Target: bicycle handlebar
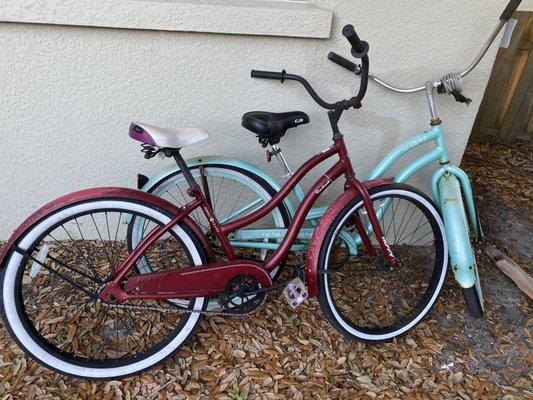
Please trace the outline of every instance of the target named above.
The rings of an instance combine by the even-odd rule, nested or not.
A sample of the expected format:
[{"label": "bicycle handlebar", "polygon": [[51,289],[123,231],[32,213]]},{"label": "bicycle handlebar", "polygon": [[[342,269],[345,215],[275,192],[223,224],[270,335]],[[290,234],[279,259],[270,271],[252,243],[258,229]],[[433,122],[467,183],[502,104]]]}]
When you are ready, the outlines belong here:
[{"label": "bicycle handlebar", "polygon": [[252,78],[271,79],[280,80],[282,83],[285,79],[284,73],[285,73],[284,69],[282,72],[264,71],[252,70],[251,72],[251,76]]},{"label": "bicycle handlebar", "polygon": [[[508,4],[500,17],[498,24],[490,35],[473,61],[459,74],[462,78],[466,76],[477,66],[488,50],[506,23],[512,16],[520,4],[522,0],[511,0]],[[369,75],[369,79],[389,90],[399,93],[413,93],[423,91],[427,88],[425,85],[409,88],[401,88],[386,82],[374,75]],[[358,74],[358,65],[355,70],[354,70],[351,62],[339,55],[332,52],[328,55],[328,59],[345,68]],[[432,82],[436,88],[443,85],[440,79]]]},{"label": "bicycle handlebar", "polygon": [[285,70],[279,72],[251,70],[251,78],[274,79],[279,80],[283,83],[286,80],[292,80],[297,81],[302,84],[311,96],[320,106],[329,110],[333,110],[341,107],[346,110],[352,107],[357,108],[361,107],[361,102],[365,96],[368,84],[369,74],[369,61],[368,54],[369,46],[367,42],[361,41],[352,25],[346,25],[343,30],[343,34],[352,46],[352,53],[354,57],[362,59],[362,66],[358,67],[353,63],[333,53],[343,63],[345,68],[352,67],[354,71],[357,69],[361,74],[361,84],[357,95],[348,100],[342,100],[335,103],[329,103],[325,101],[319,96],[306,79],[300,76],[291,74],[287,74]]},{"label": "bicycle handlebar", "polygon": [[354,57],[358,58],[362,58],[367,53],[368,49],[367,50],[368,44],[360,39],[353,26],[354,25],[347,25],[343,27],[342,33],[350,43],[352,47],[352,53]]},{"label": "bicycle handlebar", "polygon": [[306,89],[311,96],[318,104],[324,108],[329,109],[333,109],[336,105],[328,103],[321,98],[312,87],[307,80],[300,76],[292,74],[287,74],[285,70],[279,72],[269,71],[265,71],[251,70],[251,78],[270,79],[280,80],[282,83],[286,80],[292,80],[300,82]]},{"label": "bicycle handlebar", "polygon": [[353,26],[349,24],[343,27],[342,33],[346,38],[352,47],[351,52],[353,57],[362,59],[362,65],[360,69],[361,75],[361,80],[358,95],[349,100],[353,108],[357,108],[361,107],[361,102],[366,94],[369,76],[369,58],[368,56],[369,46],[367,42],[361,40],[358,35]]},{"label": "bicycle handlebar", "polygon": [[522,0],[510,0],[510,1],[502,13],[500,17],[500,21],[503,22],[507,22],[513,15],[516,11],[520,4],[521,4]]},{"label": "bicycle handlebar", "polygon": [[328,55],[328,59],[333,62],[346,69],[357,74],[358,74],[360,70],[359,66],[343,57],[331,51]]}]

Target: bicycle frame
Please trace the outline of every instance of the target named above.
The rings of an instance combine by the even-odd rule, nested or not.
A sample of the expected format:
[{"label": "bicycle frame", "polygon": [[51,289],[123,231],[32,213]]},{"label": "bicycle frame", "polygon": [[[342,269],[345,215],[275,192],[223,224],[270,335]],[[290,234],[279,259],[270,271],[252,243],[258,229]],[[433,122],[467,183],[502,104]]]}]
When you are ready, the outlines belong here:
[{"label": "bicycle frame", "polygon": [[[106,302],[115,298],[121,301],[132,299],[154,299],[189,297],[204,297],[211,296],[222,290],[235,271],[256,276],[263,286],[267,287],[271,284],[270,277],[265,277],[264,272],[271,272],[286,258],[312,206],[324,191],[344,173],[346,180],[346,186],[355,189],[362,198],[371,224],[382,253],[391,267],[398,263],[385,239],[366,187],[354,177],[354,172],[342,135],[334,134],[334,144],[326,150],[314,156],[301,166],[282,188],[270,201],[254,212],[236,220],[225,224],[219,223],[202,191],[191,175],[184,161],[178,153],[174,156],[190,186],[189,193],[194,199],[182,208],[167,225],[156,228],[145,237],[126,259],[111,275],[111,281],[101,293],[100,298]],[[198,208],[201,208],[208,220],[212,230],[230,261],[226,263],[216,263],[161,273],[151,273],[134,278],[135,284],[128,284],[124,290],[121,286],[124,280],[147,250],[165,233]],[[263,265],[242,262],[238,260],[227,236],[262,218],[278,206],[294,189],[304,176],[318,165],[334,155],[339,155],[339,160],[314,183],[297,208],[292,222],[279,246]],[[357,231],[366,247],[369,255],[377,256],[363,227],[356,224]],[[216,268],[218,282],[206,283],[206,278]],[[161,284],[165,280],[167,289],[161,292]],[[125,291],[128,287],[136,289],[139,293]]]}]

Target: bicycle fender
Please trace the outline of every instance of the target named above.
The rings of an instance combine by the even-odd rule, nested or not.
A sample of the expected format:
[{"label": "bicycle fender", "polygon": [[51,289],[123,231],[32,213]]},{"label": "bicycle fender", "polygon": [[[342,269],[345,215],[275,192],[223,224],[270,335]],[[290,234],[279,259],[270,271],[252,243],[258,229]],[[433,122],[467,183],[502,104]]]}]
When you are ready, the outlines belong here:
[{"label": "bicycle fender", "polygon": [[476,262],[470,239],[469,227],[463,200],[461,190],[460,181],[452,174],[448,174],[442,176],[438,184],[440,206],[446,232],[449,249],[450,263],[455,279],[462,288],[470,288],[474,286],[476,282],[476,277],[475,272]]},{"label": "bicycle fender", "polygon": [[[121,197],[125,199],[133,199],[150,203],[155,205],[167,211],[173,215],[178,215],[181,210],[169,202],[165,200],[141,191],[127,188],[108,187],[106,188],[96,188],[83,190],[65,195],[45,205],[35,212],[22,223],[12,234],[0,253],[0,269],[4,269],[4,261],[13,246],[22,238],[29,228],[50,214],[74,202],[78,202],[86,200],[92,200],[111,196],[116,197]],[[183,221],[198,237],[207,253],[210,261],[215,261],[216,257],[207,238],[199,226],[189,217],[185,217]]]},{"label": "bicycle fender", "polygon": [[[319,293],[317,272],[320,252],[324,239],[329,228],[337,216],[347,204],[359,195],[359,191],[347,187],[347,190],[336,200],[328,208],[316,227],[310,242],[306,262],[306,283],[308,287],[308,292],[311,297],[316,297]],[[367,190],[377,187],[386,185],[394,182],[394,179],[377,179],[369,181],[363,183]]]},{"label": "bicycle fender", "polygon": [[[209,164],[217,164],[242,168],[264,179],[271,187],[277,191],[281,191],[281,186],[267,173],[265,171],[254,165],[245,161],[227,157],[215,156],[200,156],[185,160],[188,167],[194,167]],[[163,179],[179,171],[179,166],[172,166],[159,171],[144,184],[141,189],[144,192],[150,192],[157,183]],[[294,206],[288,198],[283,201],[283,202],[292,217],[295,212]]]},{"label": "bicycle fender", "polygon": [[481,241],[484,236],[476,208],[469,176],[463,171],[459,167],[446,165],[436,171],[431,180],[431,184],[434,200],[437,204],[441,204],[439,184],[444,175],[454,175],[459,181],[462,190],[463,198],[463,203],[467,212],[474,236],[477,241]]}]

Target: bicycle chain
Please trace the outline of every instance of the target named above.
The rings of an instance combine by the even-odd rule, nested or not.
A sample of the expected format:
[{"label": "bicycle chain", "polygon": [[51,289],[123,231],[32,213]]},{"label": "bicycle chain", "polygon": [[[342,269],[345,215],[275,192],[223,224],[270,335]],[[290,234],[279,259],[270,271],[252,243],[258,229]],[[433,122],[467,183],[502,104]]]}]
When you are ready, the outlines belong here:
[{"label": "bicycle chain", "polygon": [[130,309],[138,311],[156,311],[161,313],[165,313],[198,314],[209,316],[232,316],[241,317],[249,315],[253,313],[263,306],[265,302],[266,296],[261,305],[250,311],[246,313],[233,313],[226,311],[193,310],[177,309],[170,309],[153,306],[125,305],[127,304],[112,304],[104,303],[98,300],[99,303],[107,307],[112,307],[122,309]]},{"label": "bicycle chain", "polygon": [[[154,306],[127,305],[125,304],[115,304],[105,303],[98,299],[97,302],[102,305],[108,307],[113,307],[121,309],[130,309],[140,311],[157,311],[162,313],[166,313],[199,314],[209,316],[235,316],[240,317],[249,315],[253,313],[259,309],[263,306],[266,300],[266,295],[262,303],[254,309],[246,313],[233,313],[226,311],[193,310],[189,310],[174,308],[176,309],[170,309]],[[98,290],[100,293],[104,287],[107,286],[107,283],[101,286]]]}]

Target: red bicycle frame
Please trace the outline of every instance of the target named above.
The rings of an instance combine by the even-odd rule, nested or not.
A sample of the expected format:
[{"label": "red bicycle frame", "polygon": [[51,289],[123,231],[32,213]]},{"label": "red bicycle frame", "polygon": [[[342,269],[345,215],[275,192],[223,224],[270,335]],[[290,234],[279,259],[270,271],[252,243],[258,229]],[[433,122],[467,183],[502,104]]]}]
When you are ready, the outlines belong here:
[{"label": "red bicycle frame", "polygon": [[[346,181],[345,187],[350,187],[356,190],[362,198],[374,233],[383,254],[389,265],[396,265],[397,261],[391,251],[385,239],[369,195],[364,185],[356,179],[352,165],[348,155],[343,136],[338,134],[333,137],[333,145],[326,150],[312,157],[300,167],[283,187],[270,201],[254,212],[232,222],[221,225],[215,215],[205,195],[192,177],[179,152],[175,157],[189,183],[189,193],[194,199],[182,208],[167,225],[156,228],[147,235],[120,266],[116,268],[111,277],[111,281],[99,297],[107,301],[113,297],[122,300],[138,298],[169,298],[213,295],[218,290],[223,290],[224,286],[208,285],[204,282],[208,271],[211,267],[221,283],[225,284],[230,273],[234,273],[235,269],[252,274],[263,282],[263,287],[267,284],[263,271],[271,272],[286,258],[305,220],[306,216],[320,195],[337,179],[344,174]],[[136,286],[138,293],[127,293],[121,288],[121,284],[142,256],[162,235],[170,230],[198,207],[202,209],[209,222],[212,231],[220,243],[230,263],[215,263],[197,267],[182,268],[183,272],[174,271],[167,273],[146,274],[135,279],[135,284],[127,287]],[[287,231],[280,245],[263,265],[252,263],[246,264],[237,262],[235,253],[228,239],[228,235],[257,221],[271,212],[289,195],[297,184],[316,166],[334,155],[338,155],[339,159],[331,168],[314,183],[301,202]],[[364,227],[359,223],[355,223],[356,228],[369,255],[376,256]],[[171,280],[173,284],[161,284],[165,280]]]}]

